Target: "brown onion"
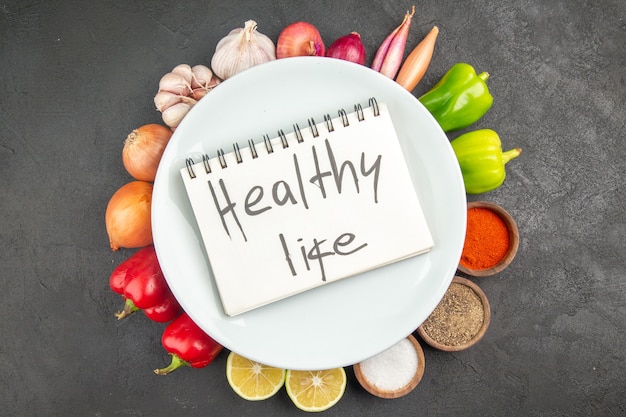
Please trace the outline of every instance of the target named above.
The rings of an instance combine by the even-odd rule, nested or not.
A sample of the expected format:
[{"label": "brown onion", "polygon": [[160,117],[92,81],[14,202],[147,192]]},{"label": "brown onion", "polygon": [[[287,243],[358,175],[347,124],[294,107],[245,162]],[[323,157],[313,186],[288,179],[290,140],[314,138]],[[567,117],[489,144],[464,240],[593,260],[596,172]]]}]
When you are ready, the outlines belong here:
[{"label": "brown onion", "polygon": [[136,248],[146,246],[153,242],[151,223],[151,205],[153,184],[143,181],[134,181],[124,185],[114,193],[108,203],[105,216],[105,221],[111,249],[115,252],[121,248]]},{"label": "brown onion", "polygon": [[340,37],[330,45],[326,52],[326,56],[328,57],[340,59],[364,65],[366,60],[366,54],[364,45],[361,40],[360,34],[356,32],[349,33],[350,34]]},{"label": "brown onion", "polygon": [[320,34],[316,27],[307,22],[295,22],[284,28],[279,35],[276,47],[276,59],[298,56],[325,56],[325,47]]},{"label": "brown onion", "polygon": [[167,127],[157,124],[146,124],[132,131],[126,138],[122,152],[122,157],[124,166],[130,175],[138,180],[147,181],[154,181],[159,163],[166,146],[172,135],[172,131]]},{"label": "brown onion", "polygon": [[434,26],[426,36],[409,54],[400,68],[396,80],[396,82],[409,91],[413,91],[425,74],[430,64],[434,51],[436,41],[439,31],[438,27]]}]

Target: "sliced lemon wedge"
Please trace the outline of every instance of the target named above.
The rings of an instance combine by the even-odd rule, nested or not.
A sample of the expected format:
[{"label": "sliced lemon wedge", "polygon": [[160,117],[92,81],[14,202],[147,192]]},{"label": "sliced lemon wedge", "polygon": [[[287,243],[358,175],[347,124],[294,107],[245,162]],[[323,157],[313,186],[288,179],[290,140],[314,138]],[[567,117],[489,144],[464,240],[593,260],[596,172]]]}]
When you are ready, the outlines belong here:
[{"label": "sliced lemon wedge", "polygon": [[231,351],[227,359],[226,368],[227,379],[230,386],[238,395],[247,400],[254,401],[264,400],[272,396],[278,392],[284,384],[285,380],[285,370],[264,365],[248,359]]},{"label": "sliced lemon wedge", "polygon": [[341,398],[345,391],[347,380],[344,368],[333,368],[335,369],[316,371],[300,371],[288,370],[286,374],[286,380],[285,384],[288,395],[297,407],[304,411],[311,412],[318,412],[328,409],[337,403]]}]

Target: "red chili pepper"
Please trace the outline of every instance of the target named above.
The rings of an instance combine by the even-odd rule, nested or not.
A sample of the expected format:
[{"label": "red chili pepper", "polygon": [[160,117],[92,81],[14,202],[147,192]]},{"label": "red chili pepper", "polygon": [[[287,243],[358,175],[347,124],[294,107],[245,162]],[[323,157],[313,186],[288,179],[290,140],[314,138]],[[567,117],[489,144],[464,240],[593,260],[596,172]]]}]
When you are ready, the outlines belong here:
[{"label": "red chili pepper", "polygon": [[126,301],[123,310],[115,314],[118,319],[126,317],[136,311],[143,310],[146,316],[157,322],[167,322],[175,318],[182,309],[168,286],[158,262],[154,246],[150,245],[139,250],[115,269],[110,277],[110,286],[113,291],[123,296]]},{"label": "red chili pepper", "polygon": [[205,367],[210,364],[223,348],[219,343],[214,340],[208,335],[196,324],[192,320],[187,313],[184,312],[168,325],[165,329],[162,336],[162,344],[165,349],[172,357],[171,363],[167,367],[154,370],[157,375],[164,375],[168,374],[182,366],[190,366],[194,368],[200,368]]}]

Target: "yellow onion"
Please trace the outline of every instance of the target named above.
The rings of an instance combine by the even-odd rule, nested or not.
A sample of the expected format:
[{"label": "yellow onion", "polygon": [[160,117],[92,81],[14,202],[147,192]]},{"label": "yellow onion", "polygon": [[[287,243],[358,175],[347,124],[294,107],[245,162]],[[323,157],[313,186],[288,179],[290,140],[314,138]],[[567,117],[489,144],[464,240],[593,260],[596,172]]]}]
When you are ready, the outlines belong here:
[{"label": "yellow onion", "polygon": [[167,127],[157,124],[146,124],[132,131],[127,137],[124,143],[122,154],[123,164],[129,174],[138,180],[147,181],[154,181],[159,163],[166,146],[172,135],[172,131]]},{"label": "yellow onion", "polygon": [[105,217],[106,227],[112,251],[122,248],[136,248],[146,246],[152,243],[151,212],[151,204],[153,185],[145,181],[133,181],[124,185],[113,194],[107,206]]}]

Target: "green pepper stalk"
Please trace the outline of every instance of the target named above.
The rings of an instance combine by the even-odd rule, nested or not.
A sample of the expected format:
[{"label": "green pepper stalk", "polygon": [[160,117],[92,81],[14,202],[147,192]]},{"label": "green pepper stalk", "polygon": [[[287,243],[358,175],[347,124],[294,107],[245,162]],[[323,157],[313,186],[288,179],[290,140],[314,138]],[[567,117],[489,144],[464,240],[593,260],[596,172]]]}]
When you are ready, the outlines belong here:
[{"label": "green pepper stalk", "polygon": [[505,164],[521,154],[522,148],[515,148],[505,152],[502,151],[501,141],[497,133],[490,129],[482,129],[463,134],[450,142],[460,166],[467,194],[479,194],[496,189],[504,182],[506,175]]},{"label": "green pepper stalk", "polygon": [[478,74],[471,65],[464,63],[457,63],[450,68],[446,74],[434,85],[432,89],[418,99],[425,106],[434,117],[445,132],[462,129],[469,126],[479,120],[492,106],[493,98],[485,81],[490,77],[486,71]]}]

